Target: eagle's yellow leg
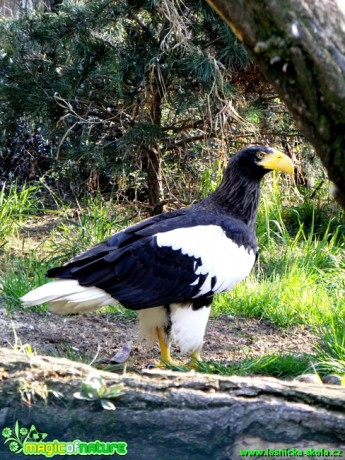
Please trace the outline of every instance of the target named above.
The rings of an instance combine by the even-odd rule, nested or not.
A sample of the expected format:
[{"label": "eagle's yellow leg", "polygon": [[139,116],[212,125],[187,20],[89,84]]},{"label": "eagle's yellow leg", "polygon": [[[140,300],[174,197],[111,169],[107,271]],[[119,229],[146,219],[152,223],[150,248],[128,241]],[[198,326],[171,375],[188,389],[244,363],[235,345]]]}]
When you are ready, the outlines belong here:
[{"label": "eagle's yellow leg", "polygon": [[164,339],[164,332],[163,328],[157,327],[156,330],[160,348],[161,354],[161,360],[164,365],[164,363],[171,364],[175,364],[171,357],[169,344],[166,343]]},{"label": "eagle's yellow leg", "polygon": [[[187,365],[186,364],[177,362],[172,359],[170,351],[170,346],[166,343],[164,329],[158,326],[156,329],[157,336],[159,343],[161,354],[161,359],[160,363],[156,363],[154,364],[160,367],[169,364],[173,366],[181,367],[181,364]],[[201,361],[201,357],[199,352],[194,352],[190,355],[191,361],[188,365],[190,367],[196,367],[196,361]]]}]

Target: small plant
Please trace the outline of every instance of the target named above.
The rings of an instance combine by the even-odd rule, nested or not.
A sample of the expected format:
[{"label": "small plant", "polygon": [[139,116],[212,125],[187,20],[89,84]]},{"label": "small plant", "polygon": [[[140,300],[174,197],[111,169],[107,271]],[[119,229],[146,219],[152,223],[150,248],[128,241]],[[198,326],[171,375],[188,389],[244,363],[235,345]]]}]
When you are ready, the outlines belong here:
[{"label": "small plant", "polygon": [[10,344],[13,350],[18,352],[23,353],[30,357],[34,355],[35,355],[35,351],[32,348],[30,344],[23,344],[23,343],[19,337],[18,337],[16,329],[12,321],[12,326],[14,338],[14,343]]},{"label": "small plant", "polygon": [[78,399],[90,401],[99,401],[104,409],[109,410],[115,410],[116,408],[114,404],[108,399],[110,399],[118,397],[122,395],[124,386],[121,384],[115,385],[108,387],[105,382],[101,377],[93,377],[88,380],[82,383],[80,392],[75,392],[74,397]]},{"label": "small plant", "polygon": [[68,345],[60,347],[52,353],[54,357],[59,357],[71,360],[77,362],[85,363],[91,365],[94,359],[91,355],[85,352],[80,351],[80,349],[74,346]]},{"label": "small plant", "polygon": [[214,165],[213,165],[212,169],[206,168],[203,172],[200,180],[200,184],[199,191],[200,199],[206,198],[209,194],[215,191],[220,184],[222,176],[222,170],[223,166],[220,161],[215,161]]}]

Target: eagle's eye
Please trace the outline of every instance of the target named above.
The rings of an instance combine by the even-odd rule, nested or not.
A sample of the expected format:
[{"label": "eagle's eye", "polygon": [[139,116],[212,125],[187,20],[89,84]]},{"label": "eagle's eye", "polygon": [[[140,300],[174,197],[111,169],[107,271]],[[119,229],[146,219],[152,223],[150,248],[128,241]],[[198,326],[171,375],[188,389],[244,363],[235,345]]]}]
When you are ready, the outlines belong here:
[{"label": "eagle's eye", "polygon": [[261,152],[261,151],[256,154],[256,155],[258,159],[263,159],[265,154],[263,153],[265,152]]}]

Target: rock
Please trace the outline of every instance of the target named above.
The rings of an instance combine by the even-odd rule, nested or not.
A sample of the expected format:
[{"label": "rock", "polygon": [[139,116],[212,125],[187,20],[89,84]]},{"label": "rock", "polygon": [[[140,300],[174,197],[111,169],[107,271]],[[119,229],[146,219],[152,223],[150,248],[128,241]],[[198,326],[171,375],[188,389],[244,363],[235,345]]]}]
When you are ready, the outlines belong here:
[{"label": "rock", "polygon": [[341,385],[342,385],[342,377],[338,375],[334,374],[330,374],[328,375],[323,377],[323,379],[322,379],[324,384]]},{"label": "rock", "polygon": [[320,378],[318,374],[304,374],[299,376],[294,379],[295,381],[313,384],[317,384],[320,385],[322,384],[322,380]]}]

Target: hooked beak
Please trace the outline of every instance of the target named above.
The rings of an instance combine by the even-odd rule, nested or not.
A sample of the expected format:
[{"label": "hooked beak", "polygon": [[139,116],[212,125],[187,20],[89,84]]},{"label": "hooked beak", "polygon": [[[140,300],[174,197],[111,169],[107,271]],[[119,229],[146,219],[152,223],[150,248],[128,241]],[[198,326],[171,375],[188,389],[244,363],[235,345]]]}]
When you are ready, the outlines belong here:
[{"label": "hooked beak", "polygon": [[271,153],[265,153],[263,159],[258,163],[266,169],[279,171],[288,174],[292,177],[294,170],[294,166],[292,160],[288,156],[283,153],[275,150]]}]

